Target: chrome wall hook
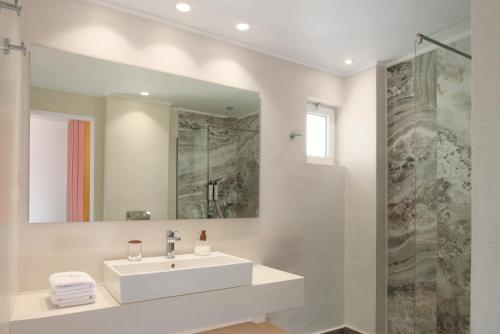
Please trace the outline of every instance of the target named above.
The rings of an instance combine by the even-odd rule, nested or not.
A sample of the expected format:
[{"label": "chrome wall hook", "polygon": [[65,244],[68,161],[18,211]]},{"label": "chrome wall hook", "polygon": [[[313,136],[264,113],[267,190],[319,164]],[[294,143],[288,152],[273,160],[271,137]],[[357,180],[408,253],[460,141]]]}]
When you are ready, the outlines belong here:
[{"label": "chrome wall hook", "polygon": [[24,54],[22,55],[26,55],[27,49],[25,44],[22,40],[20,45],[16,45],[12,44],[11,43],[9,38],[5,38],[4,41],[3,46],[1,46],[2,51],[3,49],[4,54],[9,55],[11,51],[12,50],[16,51],[20,51]]},{"label": "chrome wall hook", "polygon": [[291,140],[293,140],[297,137],[301,137],[302,135],[302,133],[301,132],[297,130],[294,130],[290,132],[289,136]]},{"label": "chrome wall hook", "polygon": [[15,0],[14,4],[9,3],[4,1],[0,1],[0,8],[6,9],[8,10],[12,10],[16,12],[18,16],[22,16],[22,6],[20,2],[20,0]]}]

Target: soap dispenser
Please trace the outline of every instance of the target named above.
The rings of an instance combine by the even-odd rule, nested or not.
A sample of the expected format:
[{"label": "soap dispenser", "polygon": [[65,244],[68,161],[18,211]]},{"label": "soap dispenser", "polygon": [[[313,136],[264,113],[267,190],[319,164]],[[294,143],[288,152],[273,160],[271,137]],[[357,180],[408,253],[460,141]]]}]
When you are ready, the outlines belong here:
[{"label": "soap dispenser", "polygon": [[206,232],[204,229],[200,234],[199,240],[196,242],[195,246],[194,253],[199,256],[206,256],[210,255],[211,251],[211,247],[210,246],[207,242],[207,237]]}]

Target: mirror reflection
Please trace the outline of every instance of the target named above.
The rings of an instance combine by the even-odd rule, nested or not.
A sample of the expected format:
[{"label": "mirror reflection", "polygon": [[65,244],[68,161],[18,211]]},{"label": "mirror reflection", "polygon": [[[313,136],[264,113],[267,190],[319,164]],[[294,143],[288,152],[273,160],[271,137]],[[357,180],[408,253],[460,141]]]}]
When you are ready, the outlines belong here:
[{"label": "mirror reflection", "polygon": [[145,69],[40,47],[33,46],[31,54],[30,131],[30,189],[29,212],[31,223],[144,220],[247,218],[259,216],[260,101],[257,93]]}]

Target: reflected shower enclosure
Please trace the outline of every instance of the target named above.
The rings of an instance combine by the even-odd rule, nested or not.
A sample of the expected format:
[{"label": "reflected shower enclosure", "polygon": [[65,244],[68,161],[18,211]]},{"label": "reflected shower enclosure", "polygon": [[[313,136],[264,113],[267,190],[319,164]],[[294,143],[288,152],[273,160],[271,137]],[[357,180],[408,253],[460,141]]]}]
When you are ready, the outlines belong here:
[{"label": "reflected shower enclosure", "polygon": [[177,201],[177,219],[186,219],[249,218],[258,216],[259,204],[259,113],[253,113],[236,117],[223,117],[190,112],[181,110],[178,114]]}]

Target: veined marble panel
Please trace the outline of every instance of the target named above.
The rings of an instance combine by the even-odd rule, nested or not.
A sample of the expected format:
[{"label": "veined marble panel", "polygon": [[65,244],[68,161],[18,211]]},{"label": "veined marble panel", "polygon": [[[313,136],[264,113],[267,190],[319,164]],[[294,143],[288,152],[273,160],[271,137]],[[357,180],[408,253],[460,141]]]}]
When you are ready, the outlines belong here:
[{"label": "veined marble panel", "polygon": [[258,131],[260,131],[260,113],[255,113],[239,118],[236,122],[237,128],[242,129]]},{"label": "veined marble panel", "polygon": [[259,196],[260,166],[260,138],[259,134],[260,122],[260,114],[253,114],[238,120],[237,126],[240,130],[238,134],[237,143],[237,180],[239,199],[239,204],[236,209],[238,217],[257,217],[259,214]]},{"label": "veined marble panel", "polygon": [[208,135],[209,133],[209,144],[208,148],[209,162],[209,179],[217,181],[218,199],[209,203],[209,218],[235,218],[234,209],[238,202],[238,190],[236,181],[237,175],[237,159],[236,161],[238,131],[233,128],[222,128],[209,126]]},{"label": "veined marble panel", "polygon": [[208,164],[207,147],[207,133],[205,128],[194,129],[189,127],[183,127],[179,126],[178,131],[177,148],[178,152],[177,165],[177,219],[202,219],[207,217],[207,168]]},{"label": "veined marble panel", "polygon": [[413,149],[416,137],[414,108],[415,102],[413,73],[414,69],[413,62],[406,62],[388,68],[388,118],[387,122],[388,126],[388,239],[388,333],[412,333],[415,322],[415,286],[416,246],[416,226],[415,222],[416,196],[414,180],[416,171],[415,164],[415,153]]},{"label": "veined marble panel", "polygon": [[[388,333],[417,333],[462,334],[469,333],[470,257],[470,193],[471,189],[470,112],[471,108],[470,85],[470,61],[443,49],[439,49],[418,56],[412,61],[404,62],[388,68],[388,264]],[[455,42],[454,46],[462,50],[470,49],[470,40]]]}]

